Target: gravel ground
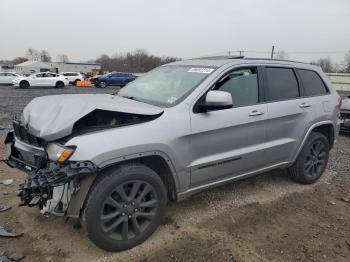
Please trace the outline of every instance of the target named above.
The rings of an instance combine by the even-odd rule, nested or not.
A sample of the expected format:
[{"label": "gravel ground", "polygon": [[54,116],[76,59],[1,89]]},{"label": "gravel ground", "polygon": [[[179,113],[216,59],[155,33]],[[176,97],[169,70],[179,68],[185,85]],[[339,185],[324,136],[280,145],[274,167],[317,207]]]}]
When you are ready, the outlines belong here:
[{"label": "gravel ground", "polygon": [[[37,208],[17,207],[19,202],[15,192],[17,185],[23,181],[25,174],[15,169],[11,169],[0,162],[0,180],[14,178],[14,183],[9,186],[0,185],[0,205],[11,205],[12,209],[4,213],[0,213],[0,226],[4,226],[10,230],[25,233],[22,237],[15,239],[0,239],[0,256],[2,251],[11,256],[25,256],[24,261],[184,261],[350,261],[350,179],[349,175],[350,165],[350,136],[340,136],[335,147],[331,152],[328,169],[318,182],[310,186],[305,186],[292,182],[283,170],[270,172],[256,177],[233,183],[199,194],[179,203],[171,204],[168,208],[166,217],[162,226],[145,243],[128,251],[117,253],[105,252],[95,247],[88,239],[84,229],[74,227],[74,221],[65,224],[62,218],[50,217],[42,217]],[[24,90],[0,87],[0,125],[8,126],[13,115],[19,116],[23,106],[36,96],[63,93],[76,93],[115,92],[115,89],[80,89],[72,87],[63,90],[47,89],[43,88]],[[3,158],[3,146],[0,140],[0,158]]]}]

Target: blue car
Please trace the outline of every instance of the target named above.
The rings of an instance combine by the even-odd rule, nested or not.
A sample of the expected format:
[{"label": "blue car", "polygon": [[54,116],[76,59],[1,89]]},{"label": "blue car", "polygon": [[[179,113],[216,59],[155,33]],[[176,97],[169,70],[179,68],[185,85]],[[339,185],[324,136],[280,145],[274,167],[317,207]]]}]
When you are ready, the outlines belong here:
[{"label": "blue car", "polygon": [[136,79],[136,78],[137,77],[130,73],[112,73],[105,75],[94,78],[93,81],[92,81],[95,86],[96,87],[105,88],[108,86],[118,86],[122,87],[126,85],[127,83],[132,81]]}]

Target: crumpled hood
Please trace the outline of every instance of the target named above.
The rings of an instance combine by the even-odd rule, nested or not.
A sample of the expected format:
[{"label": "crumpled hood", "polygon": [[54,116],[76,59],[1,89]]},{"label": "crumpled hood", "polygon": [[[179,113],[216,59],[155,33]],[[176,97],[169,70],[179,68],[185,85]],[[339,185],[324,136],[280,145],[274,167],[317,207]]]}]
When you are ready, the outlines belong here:
[{"label": "crumpled hood", "polygon": [[52,141],[56,139],[64,137],[72,133],[72,129],[75,122],[84,116],[96,109],[143,115],[156,115],[162,113],[164,109],[144,103],[108,94],[70,94],[68,95],[58,95],[39,97],[32,100],[23,110],[23,119],[24,123],[28,128],[29,133],[37,137],[39,137],[47,141]]}]

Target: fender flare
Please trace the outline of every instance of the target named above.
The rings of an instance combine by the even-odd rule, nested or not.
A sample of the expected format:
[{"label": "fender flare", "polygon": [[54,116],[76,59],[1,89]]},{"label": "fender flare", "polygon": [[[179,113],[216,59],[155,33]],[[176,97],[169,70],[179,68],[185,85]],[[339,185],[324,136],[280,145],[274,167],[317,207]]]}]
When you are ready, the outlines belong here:
[{"label": "fender flare", "polygon": [[298,148],[295,155],[294,154],[293,161],[291,162],[295,162],[305,143],[311,133],[315,128],[319,126],[331,124],[333,127],[333,132],[334,132],[333,136],[335,139],[336,135],[335,133],[336,127],[332,121],[331,120],[327,120],[325,121],[318,122],[312,125],[311,125],[303,139],[302,142]]},{"label": "fender flare", "polygon": [[165,152],[159,151],[151,151],[123,156],[122,156],[105,161],[97,165],[100,171],[92,175],[86,177],[80,181],[80,187],[79,191],[72,195],[67,209],[67,216],[73,218],[77,218],[81,217],[82,213],[82,209],[85,203],[91,188],[93,185],[100,172],[105,169],[114,165],[127,161],[141,159],[139,158],[150,156],[160,156],[165,160],[168,165],[171,172],[172,178],[174,180],[175,190],[179,189],[179,179],[177,173],[171,160]]}]

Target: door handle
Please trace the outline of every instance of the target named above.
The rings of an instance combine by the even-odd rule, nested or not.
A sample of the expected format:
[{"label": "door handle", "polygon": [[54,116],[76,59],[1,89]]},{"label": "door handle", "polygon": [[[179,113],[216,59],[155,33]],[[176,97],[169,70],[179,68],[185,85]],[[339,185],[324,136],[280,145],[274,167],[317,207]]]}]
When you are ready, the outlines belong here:
[{"label": "door handle", "polygon": [[265,113],[257,110],[255,110],[253,111],[248,115],[251,116],[259,116],[264,114]]},{"label": "door handle", "polygon": [[302,103],[298,106],[301,108],[306,108],[311,107],[311,104],[306,103]]}]

